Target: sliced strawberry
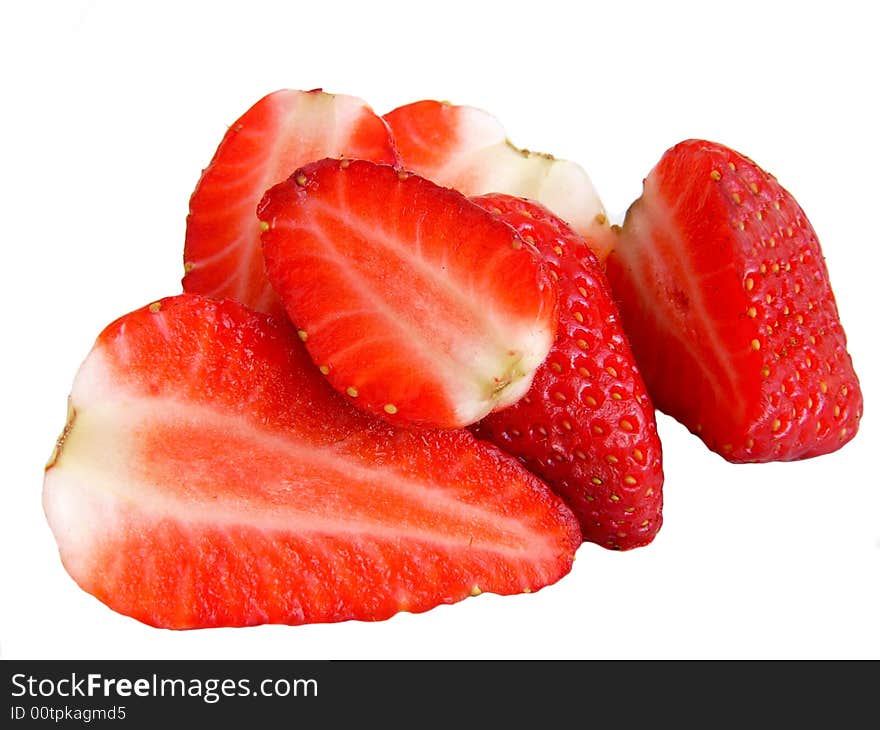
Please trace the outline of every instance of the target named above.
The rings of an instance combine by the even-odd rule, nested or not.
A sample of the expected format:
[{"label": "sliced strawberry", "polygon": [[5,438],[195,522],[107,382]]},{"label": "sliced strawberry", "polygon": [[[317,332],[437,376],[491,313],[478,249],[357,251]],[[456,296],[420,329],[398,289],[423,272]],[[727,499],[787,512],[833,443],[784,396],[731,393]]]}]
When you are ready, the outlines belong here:
[{"label": "sliced strawberry", "polygon": [[565,500],[579,519],[584,539],[608,548],[625,550],[651,543],[662,523],[662,456],[653,407],[626,338],[606,278],[587,241],[542,206],[534,202],[499,194],[477,197],[472,200],[515,228],[528,241],[534,243],[550,266],[559,286],[559,326],[554,347],[537,371],[529,393],[510,408],[491,414],[474,426],[474,433],[520,458],[529,469],[540,476]]},{"label": "sliced strawberry", "polygon": [[298,167],[308,162],[326,157],[358,157],[384,162],[395,162],[396,155],[387,126],[362,100],[351,96],[329,94],[318,89],[313,91],[281,90],[270,94],[259,101],[229,128],[208,167],[204,170],[191,198],[186,230],[184,291],[219,297],[231,297],[256,309],[277,315],[284,311],[265,276],[255,208],[268,187],[285,179]]},{"label": "sliced strawberry", "polygon": [[157,627],[183,628],[384,619],[399,611],[419,612],[484,591],[505,594],[534,591],[568,573],[579,538],[576,520],[555,495],[511,458],[462,431],[405,432],[356,411],[321,380],[290,326],[236,304],[186,294],[166,299],[122,317],[104,330],[78,373],[71,393],[69,419],[44,478],[44,507],[65,567],[80,586],[115,610]]},{"label": "sliced strawberry", "polygon": [[394,422],[445,427],[465,427],[493,410],[515,402],[527,391],[535,370],[549,352],[556,326],[556,289],[537,251],[504,224],[457,192],[393,167],[370,162],[326,159],[301,168],[289,180],[270,189],[259,207],[267,272],[314,361],[338,391],[348,394],[359,406]]},{"label": "sliced strawberry", "polygon": [[550,155],[516,148],[508,140],[504,129],[497,119],[481,109],[430,100],[424,100],[401,106],[383,116],[393,133],[403,166],[442,185],[455,188],[470,196],[499,192],[536,200],[544,205],[582,234],[587,235],[596,254],[604,261],[613,239],[604,209],[589,177],[582,167],[570,161],[556,159]]},{"label": "sliced strawberry", "polygon": [[862,412],[862,399],[817,235],[794,198],[754,162],[721,144],[690,139],[668,150],[645,180],[643,194],[628,211],[616,249],[606,266],[629,336],[656,406],[676,418],[726,459],[737,462],[801,459],[834,451],[854,437]]}]

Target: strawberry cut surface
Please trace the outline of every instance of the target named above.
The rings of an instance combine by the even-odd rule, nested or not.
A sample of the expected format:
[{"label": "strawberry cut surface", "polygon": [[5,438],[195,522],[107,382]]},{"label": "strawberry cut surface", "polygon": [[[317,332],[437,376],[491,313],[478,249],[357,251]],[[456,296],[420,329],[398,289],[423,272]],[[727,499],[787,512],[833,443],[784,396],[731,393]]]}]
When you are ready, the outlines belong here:
[{"label": "strawberry cut surface", "polygon": [[628,210],[617,247],[607,261],[607,271],[633,347],[656,406],[684,424],[713,450],[732,462],[800,460],[837,450],[855,436],[862,413],[862,398],[817,235],[795,198],[752,160],[722,145],[702,140],[686,140],[667,151],[645,180],[643,194]]},{"label": "strawberry cut surface", "polygon": [[540,476],[567,502],[579,519],[584,539],[610,549],[626,550],[652,542],[662,524],[662,452],[651,401],[626,337],[606,277],[586,240],[538,203],[500,194],[489,194],[472,200],[516,229],[528,242],[533,242],[550,266],[559,286],[559,325],[555,342],[545,362],[539,367],[528,394],[515,405],[485,417],[473,429],[474,433],[520,458],[529,469]]},{"label": "strawberry cut surface", "polygon": [[454,190],[443,188],[415,174],[367,161],[326,159],[303,167],[267,193],[259,208],[268,275],[313,359],[331,384],[362,408],[393,422],[419,426],[462,427],[519,399],[527,391],[535,370],[549,352],[556,329],[556,288],[538,252],[510,228]]},{"label": "strawberry cut surface", "polygon": [[400,611],[420,612],[482,592],[508,594],[534,591],[563,577],[570,569],[579,538],[576,520],[559,499],[516,461],[464,431],[404,431],[355,410],[319,376],[290,326],[235,303],[186,294],[162,300],[118,319],[102,332],[74,380],[67,424],[45,473],[43,504],[65,567],[78,584],[116,611],[154,626],[176,629],[385,619]]},{"label": "strawberry cut surface", "polygon": [[217,297],[233,298],[255,309],[282,316],[283,310],[265,275],[260,242],[256,208],[264,192],[273,185],[285,179],[299,166],[324,157],[357,157],[391,163],[397,158],[387,126],[363,100],[347,95],[326,93],[320,90],[304,91],[283,89],[263,97],[229,127],[208,167],[204,170],[191,197],[185,239],[183,287],[185,291]]},{"label": "strawberry cut surface", "polygon": [[580,233],[588,236],[591,245],[600,260],[604,260],[613,241],[605,210],[587,172],[575,162],[555,158],[551,155],[517,148],[508,139],[501,123],[493,116],[482,109],[432,100],[422,100],[398,107],[384,116],[392,131],[403,166],[442,185],[452,187],[469,196],[499,192],[535,200],[544,205]]}]

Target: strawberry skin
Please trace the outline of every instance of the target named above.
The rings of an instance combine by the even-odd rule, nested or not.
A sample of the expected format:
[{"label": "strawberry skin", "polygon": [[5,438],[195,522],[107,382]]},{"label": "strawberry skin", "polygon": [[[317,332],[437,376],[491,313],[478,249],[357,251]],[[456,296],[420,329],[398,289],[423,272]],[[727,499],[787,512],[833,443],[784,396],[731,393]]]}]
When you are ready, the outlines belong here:
[{"label": "strawberry skin", "polygon": [[576,520],[555,495],[511,457],[461,431],[404,431],[355,410],[322,380],[289,325],[235,303],[182,294],[125,315],[104,329],[74,380],[67,423],[45,474],[43,503],[65,567],[80,586],[118,612],[154,626],[174,629],[386,619],[398,611],[419,612],[483,592],[506,594],[535,591],[568,573],[580,538]]},{"label": "strawberry skin", "polygon": [[856,434],[864,405],[817,235],[797,201],[775,179],[749,159],[723,145],[702,140],[686,140],[667,151],[645,180],[643,194],[629,209],[616,247],[606,267],[628,334],[656,406],[698,434],[710,449],[732,462],[792,461],[832,452],[847,443]]},{"label": "strawberry skin", "polygon": [[495,409],[516,402],[527,390],[536,369],[547,355],[556,329],[556,288],[538,252],[507,226],[457,192],[391,166],[366,161],[325,159],[305,166],[268,191],[259,208],[267,273],[315,363],[331,384],[360,407],[397,424],[463,428]]},{"label": "strawberry skin", "polygon": [[584,539],[611,549],[625,550],[645,545],[653,540],[662,523],[662,456],[652,403],[631,352],[605,276],[587,241],[538,203],[501,194],[489,194],[472,200],[510,225],[542,253],[559,285],[559,323],[556,340],[547,359],[539,368],[527,396],[509,408],[489,415],[474,426],[474,433],[518,457],[532,471],[542,477],[566,501],[580,521]]},{"label": "strawberry skin", "polygon": [[383,116],[393,133],[402,166],[445,186],[452,187],[469,196],[498,192],[536,200],[552,211],[587,238],[596,255],[603,262],[614,240],[604,208],[586,171],[574,162],[555,158],[550,155],[517,148],[511,144],[501,123],[492,115],[481,109],[431,100],[423,100],[401,106]]},{"label": "strawberry skin", "polygon": [[299,166],[319,158],[349,156],[394,163],[397,158],[387,125],[362,100],[352,96],[326,93],[319,89],[308,91],[283,89],[263,97],[230,126],[191,196],[186,228],[183,287],[185,291],[218,297],[230,297],[260,311],[283,316],[283,308],[265,276],[256,210],[263,193],[271,186],[285,179]]}]

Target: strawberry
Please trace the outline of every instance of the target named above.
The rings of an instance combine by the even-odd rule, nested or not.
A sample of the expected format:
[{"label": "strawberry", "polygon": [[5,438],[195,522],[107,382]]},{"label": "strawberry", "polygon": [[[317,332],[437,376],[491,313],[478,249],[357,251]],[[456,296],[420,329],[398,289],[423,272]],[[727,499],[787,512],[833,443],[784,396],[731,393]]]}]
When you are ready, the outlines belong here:
[{"label": "strawberry", "polygon": [[78,373],[70,396],[69,419],[45,474],[43,501],[65,567],[79,585],[118,612],[154,626],[178,629],[243,625],[385,619],[400,611],[419,612],[483,592],[507,594],[535,591],[568,573],[579,538],[576,520],[555,495],[511,458],[463,431],[404,431],[355,411],[320,378],[289,325],[234,303],[185,294],[162,300],[117,319],[102,332]]},{"label": "strawberry", "polygon": [[605,259],[613,239],[603,206],[587,173],[577,163],[514,147],[507,138],[504,128],[496,118],[481,109],[430,100],[423,100],[399,107],[383,116],[392,131],[403,166],[442,185],[455,188],[470,196],[498,192],[533,199],[544,205],[587,237],[600,260]]},{"label": "strawberry", "polygon": [[265,275],[260,245],[256,206],[268,187],[287,178],[299,166],[322,157],[343,156],[359,157],[385,162],[395,162],[396,155],[387,125],[361,100],[352,96],[328,94],[320,90],[302,91],[284,89],[267,95],[255,104],[228,129],[208,167],[204,170],[192,195],[186,229],[183,288],[188,292],[236,299],[255,309],[282,316],[283,310]]},{"label": "strawberry", "polygon": [[537,251],[507,226],[457,192],[391,166],[362,161],[325,159],[308,165],[268,191],[259,208],[267,273],[312,357],[332,385],[364,409],[396,423],[421,426],[463,427],[519,399],[528,389],[535,370],[550,350],[556,327],[556,289]]},{"label": "strawberry", "polygon": [[607,261],[607,270],[629,336],[655,404],[701,437],[708,447],[733,463],[801,459],[835,451],[855,436],[862,413],[862,398],[817,235],[793,196],[750,159],[718,143],[688,139],[667,151],[645,180],[643,194],[628,210],[617,247]]},{"label": "strawberry", "polygon": [[579,519],[584,539],[612,549],[626,550],[651,543],[662,523],[662,457],[652,403],[633,357],[605,276],[587,241],[540,204],[501,194],[489,194],[472,200],[504,221],[537,247],[548,263],[559,286],[559,324],[555,342],[545,362],[538,369],[528,394],[513,406],[485,417],[473,428],[474,433],[520,458],[530,470],[542,477],[561,496]]}]

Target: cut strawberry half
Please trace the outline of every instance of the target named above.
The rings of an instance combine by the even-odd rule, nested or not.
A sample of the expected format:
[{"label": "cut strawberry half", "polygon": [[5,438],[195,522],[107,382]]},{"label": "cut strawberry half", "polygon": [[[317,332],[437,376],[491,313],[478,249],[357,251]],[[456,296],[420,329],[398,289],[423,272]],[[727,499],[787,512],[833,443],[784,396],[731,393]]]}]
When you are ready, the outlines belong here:
[{"label": "cut strawberry half", "polygon": [[582,167],[571,161],[557,159],[550,155],[517,148],[508,140],[504,129],[497,119],[485,111],[469,106],[460,106],[432,100],[424,100],[402,106],[384,115],[392,131],[403,166],[442,185],[452,187],[471,197],[496,192],[537,200],[582,234],[587,235],[597,256],[604,262],[613,240],[605,211],[589,177]]},{"label": "cut strawberry half", "polygon": [[320,90],[302,91],[285,89],[270,94],[260,100],[229,128],[192,194],[186,230],[184,291],[218,297],[231,297],[255,309],[277,315],[283,315],[283,309],[265,276],[256,215],[256,207],[266,189],[287,178],[298,166],[325,157],[355,157],[394,163],[396,155],[387,125],[362,100],[351,96],[327,93]]},{"label": "cut strawberry half", "polygon": [[690,139],[668,150],[645,180],[643,194],[628,210],[617,247],[607,262],[607,272],[620,306],[624,323],[656,406],[679,420],[727,460],[739,462],[800,459],[835,451],[855,436],[862,412],[862,394],[853,368],[818,238],[806,215],[788,191],[750,159],[720,144]]},{"label": "cut strawberry half", "polygon": [[556,326],[556,288],[538,252],[507,226],[454,190],[443,188],[419,176],[371,162],[325,159],[300,168],[289,180],[270,189],[259,208],[267,273],[313,359],[332,385],[362,408],[395,422],[421,426],[464,427],[495,410],[516,402],[528,389],[535,371],[551,348]]},{"label": "cut strawberry half", "polygon": [[185,294],[160,301],[120,318],[103,331],[76,377],[70,399],[69,419],[45,474],[43,502],[66,568],[79,585],[115,610],[155,626],[179,629],[206,627],[385,619],[399,611],[419,612],[483,592],[507,594],[535,591],[568,573],[580,538],[575,519],[555,495],[511,458],[463,431],[404,432],[355,410],[323,382],[288,325],[234,303]]},{"label": "cut strawberry half", "polygon": [[489,415],[474,426],[474,433],[520,458],[530,470],[542,477],[568,503],[579,519],[584,539],[611,549],[626,550],[651,543],[662,525],[662,453],[652,404],[625,335],[606,277],[586,240],[542,206],[534,202],[494,193],[472,200],[510,225],[543,254],[559,286],[559,325],[556,340],[545,362],[538,368],[529,393],[512,407]]}]

